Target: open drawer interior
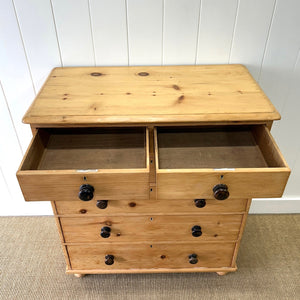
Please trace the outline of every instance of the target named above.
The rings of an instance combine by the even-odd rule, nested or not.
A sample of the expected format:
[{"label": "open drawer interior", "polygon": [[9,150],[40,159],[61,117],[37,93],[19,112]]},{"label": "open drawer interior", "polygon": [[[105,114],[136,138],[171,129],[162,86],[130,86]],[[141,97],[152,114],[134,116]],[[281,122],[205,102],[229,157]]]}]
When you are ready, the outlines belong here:
[{"label": "open drawer interior", "polygon": [[53,128],[49,129],[39,129],[26,156],[20,170],[60,170],[75,169],[79,170],[96,169],[130,169],[147,168],[147,135],[146,128]]},{"label": "open drawer interior", "polygon": [[157,135],[158,169],[204,169],[211,168],[215,169],[224,168],[275,168],[287,166],[268,129],[263,125],[256,125],[254,126],[241,126],[187,127],[161,127],[157,128]]}]

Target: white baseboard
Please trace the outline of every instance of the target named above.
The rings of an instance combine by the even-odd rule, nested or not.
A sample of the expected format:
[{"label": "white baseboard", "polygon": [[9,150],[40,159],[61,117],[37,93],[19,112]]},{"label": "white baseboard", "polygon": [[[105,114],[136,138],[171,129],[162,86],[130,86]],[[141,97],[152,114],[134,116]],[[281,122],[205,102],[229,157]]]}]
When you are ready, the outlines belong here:
[{"label": "white baseboard", "polygon": [[269,198],[267,199],[253,199],[252,202],[249,213],[252,214],[281,214],[300,213],[300,199],[298,198]]}]

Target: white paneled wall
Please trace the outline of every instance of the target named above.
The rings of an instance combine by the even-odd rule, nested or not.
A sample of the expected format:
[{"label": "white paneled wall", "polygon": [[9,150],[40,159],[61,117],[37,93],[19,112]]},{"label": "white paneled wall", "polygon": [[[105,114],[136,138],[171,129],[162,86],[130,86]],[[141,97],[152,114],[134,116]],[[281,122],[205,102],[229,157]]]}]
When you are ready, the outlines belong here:
[{"label": "white paneled wall", "polygon": [[[47,77],[49,70],[55,66],[61,66],[61,59],[60,50],[58,42],[57,32],[53,16],[51,2],[48,0],[1,0],[0,4],[5,3],[13,2],[15,10],[16,16],[15,22],[19,25],[20,34],[23,41],[24,47],[23,51],[24,51],[28,61],[28,67],[30,71],[36,91],[38,91]],[[5,31],[9,29],[4,24],[0,29]],[[5,9],[1,9],[3,14],[7,12]],[[1,44],[5,47],[6,43],[5,41]],[[0,58],[1,60],[5,60],[5,56]]]},{"label": "white paneled wall", "polygon": [[97,66],[124,65],[128,65],[128,46],[127,23],[127,8],[125,0],[90,0],[90,6],[91,22],[94,45],[95,57]]},{"label": "white paneled wall", "polygon": [[276,0],[253,0],[251,1],[240,1],[236,18],[236,22],[229,62],[232,63],[241,63],[246,64],[252,75],[258,81],[265,51],[268,39],[275,7]]},{"label": "white paneled wall", "polygon": [[198,43],[197,50],[197,55],[196,64],[206,64],[209,62],[213,64],[227,64],[230,57],[235,25],[238,6],[238,0],[230,0],[226,1],[220,0],[206,0],[201,2]]},{"label": "white paneled wall", "polygon": [[239,63],[245,64],[282,115],[282,120],[274,125],[272,132],[292,169],[292,173],[284,197],[280,200],[256,200],[251,211],[258,212],[289,212],[299,210],[300,193],[298,187],[300,180],[300,122],[298,117],[300,109],[300,0],[124,0],[0,0],[0,7],[0,187],[1,191],[0,208],[0,215],[51,214],[50,205],[46,203],[24,203],[15,175],[18,166],[31,137],[30,127],[21,123],[22,117],[52,68],[59,66],[146,65]]},{"label": "white paneled wall", "polygon": [[163,47],[163,64],[167,65],[170,64],[195,64],[196,55],[199,23],[200,5],[200,0],[192,0],[188,1],[182,0],[165,0],[164,3],[163,37],[162,45]]},{"label": "white paneled wall", "polygon": [[[12,121],[21,146],[23,154],[31,137],[31,133],[30,128],[21,122],[23,116],[25,111],[30,104],[35,95],[35,91],[28,62],[26,55],[22,38],[20,34],[19,28],[13,4],[10,0],[1,1],[0,12],[0,80],[8,102],[8,106],[6,107],[1,104],[1,117],[3,113],[8,121],[9,119],[7,113],[10,112]],[[5,108],[6,113],[3,112]],[[1,152],[1,157],[3,156]]]},{"label": "white paneled wall", "polygon": [[93,38],[91,28],[89,1],[83,0],[63,0],[65,1],[57,0],[52,0],[53,15],[54,17],[62,61],[62,66],[82,66],[86,65],[93,66],[95,65],[95,58]]},{"label": "white paneled wall", "polygon": [[128,37],[129,61],[129,65],[143,65],[147,61],[149,65],[162,65],[162,42],[163,6],[163,0],[127,0]]}]

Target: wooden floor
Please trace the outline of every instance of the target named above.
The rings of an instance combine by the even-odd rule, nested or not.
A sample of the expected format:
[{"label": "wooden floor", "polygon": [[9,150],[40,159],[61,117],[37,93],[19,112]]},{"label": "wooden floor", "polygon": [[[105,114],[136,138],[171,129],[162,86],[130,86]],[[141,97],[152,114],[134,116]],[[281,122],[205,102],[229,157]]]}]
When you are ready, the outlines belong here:
[{"label": "wooden floor", "polygon": [[170,299],[174,300],[207,299],[288,299],[299,299],[300,293],[299,277],[300,263],[300,215],[249,215],[238,258],[238,271],[224,276],[219,276],[214,273],[154,274],[106,275],[91,275],[80,278],[65,274],[65,263],[58,235],[53,217],[0,217],[0,299],[127,299]]}]

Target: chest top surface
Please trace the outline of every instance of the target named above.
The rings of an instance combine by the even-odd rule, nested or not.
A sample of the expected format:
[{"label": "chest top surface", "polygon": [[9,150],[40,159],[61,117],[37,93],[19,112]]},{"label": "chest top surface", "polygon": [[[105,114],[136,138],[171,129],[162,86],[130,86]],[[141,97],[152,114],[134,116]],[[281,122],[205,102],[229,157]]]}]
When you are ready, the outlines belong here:
[{"label": "chest top surface", "polygon": [[69,124],[73,125],[112,124],[129,124],[179,123],[245,121],[263,121],[280,119],[280,115],[244,66],[240,65],[201,65],[196,66],[154,66],[132,67],[78,67],[54,68],[41,90],[23,118],[24,123],[45,125],[49,124],[61,126]]}]

